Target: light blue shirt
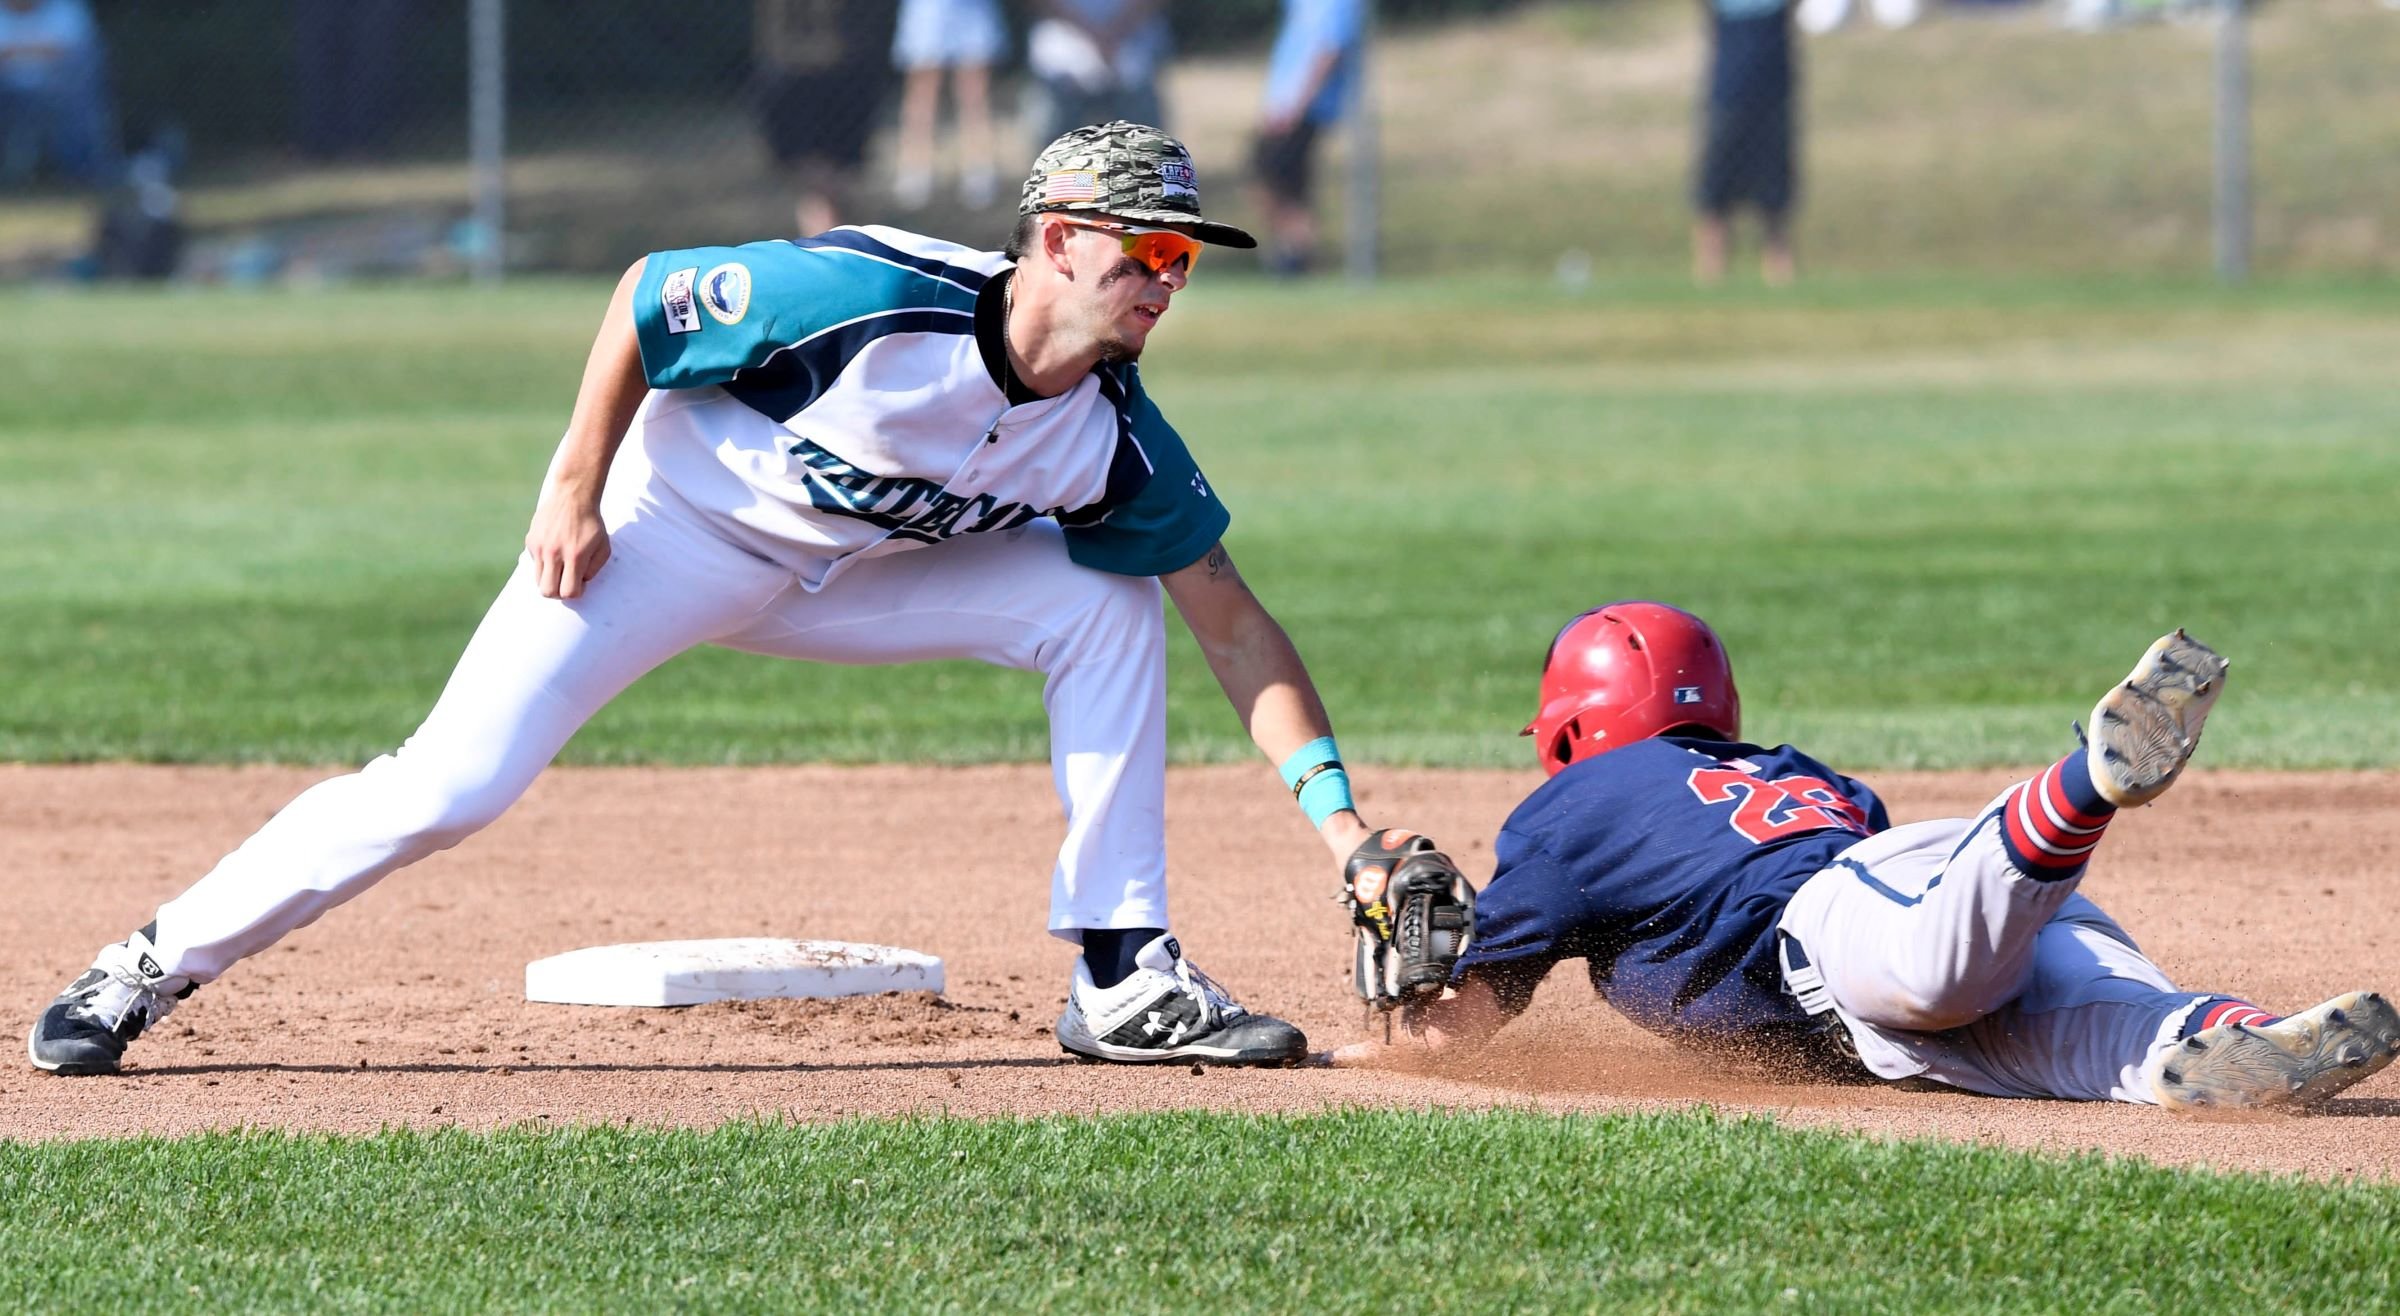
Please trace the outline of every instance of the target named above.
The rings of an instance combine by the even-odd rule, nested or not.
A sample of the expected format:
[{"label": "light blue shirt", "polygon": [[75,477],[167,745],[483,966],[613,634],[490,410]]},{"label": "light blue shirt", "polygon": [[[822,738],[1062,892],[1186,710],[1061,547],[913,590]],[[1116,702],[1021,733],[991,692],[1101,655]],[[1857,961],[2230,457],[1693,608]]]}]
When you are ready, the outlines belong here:
[{"label": "light blue shirt", "polygon": [[[0,6],[0,82],[19,90],[32,91],[50,83],[58,68],[90,54],[97,44],[97,34],[88,8],[79,0],[53,0],[27,13]],[[58,53],[36,58],[23,57],[19,52],[44,47],[57,48]]]},{"label": "light blue shirt", "polygon": [[1323,52],[1339,51],[1340,59],[1300,117],[1319,126],[1339,121],[1344,112],[1356,74],[1365,16],[1363,0],[1285,0],[1283,23],[1270,54],[1264,102],[1269,113],[1288,109],[1304,91],[1308,74]]}]

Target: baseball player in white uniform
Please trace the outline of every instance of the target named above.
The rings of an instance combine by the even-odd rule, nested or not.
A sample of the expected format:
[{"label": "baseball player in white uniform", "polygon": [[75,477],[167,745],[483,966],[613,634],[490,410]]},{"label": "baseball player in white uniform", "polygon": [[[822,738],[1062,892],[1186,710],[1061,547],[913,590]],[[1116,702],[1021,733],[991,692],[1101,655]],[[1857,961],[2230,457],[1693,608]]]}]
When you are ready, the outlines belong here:
[{"label": "baseball player in white uniform", "polygon": [[1119,121],[1065,134],[1035,161],[1007,252],[988,253],[886,228],[841,228],[810,239],[656,253],[626,271],[607,310],[517,566],[421,728],[396,751],[307,790],[136,933],[110,947],[43,1012],[28,1038],[33,1065],[60,1074],[113,1073],[127,1045],[195,989],[408,864],[460,842],[501,815],[589,717],[642,674],[699,643],[816,662],[887,663],[963,657],[1041,673],[1066,832],[1053,875],[1049,930],[1082,947],[1056,1037],[1067,1051],[1093,1061],[1284,1064],[1306,1054],[1300,1030],[1244,1007],[1183,957],[1170,926],[1164,878],[1165,636],[1160,591],[1172,598],[1237,712],[1339,861],[1373,836],[1353,808],[1322,703],[1288,637],[1247,588],[1220,541],[1229,515],[1145,390],[1135,360],[1206,244],[1255,246],[1243,231],[1202,218],[1189,152],[1158,130]]},{"label": "baseball player in white uniform", "polygon": [[[2147,804],[2168,789],[2189,760],[2227,676],[2224,659],[2180,630],[2160,639],[2091,712],[2088,744],[1999,795],[1979,816],[1893,825],[1872,789],[1793,748],[1744,742],[1731,666],[1715,633],[1695,615],[1651,601],[1595,607],[1561,629],[1544,664],[1541,707],[1527,731],[1551,777],[1512,813],[1494,846],[1498,870],[1475,902],[1473,942],[1454,961],[1448,990],[1407,1008],[1413,1045],[1445,1050],[1475,1045],[1524,1010],[1539,980],[1561,959],[1587,959],[1594,989],[1640,1026],[1673,1038],[1750,1049],[1889,1080],[1922,1080],[1991,1095],[2122,1101],[2175,1108],[2302,1105],[2330,1097],[2400,1057],[2400,1013],[2378,992],[2351,991],[2286,1017],[2232,996],[2178,988],[2081,889],[2087,865],[2118,810]],[[1369,1042],[1335,1052],[1335,1063],[1373,1063],[1385,1044]]]}]

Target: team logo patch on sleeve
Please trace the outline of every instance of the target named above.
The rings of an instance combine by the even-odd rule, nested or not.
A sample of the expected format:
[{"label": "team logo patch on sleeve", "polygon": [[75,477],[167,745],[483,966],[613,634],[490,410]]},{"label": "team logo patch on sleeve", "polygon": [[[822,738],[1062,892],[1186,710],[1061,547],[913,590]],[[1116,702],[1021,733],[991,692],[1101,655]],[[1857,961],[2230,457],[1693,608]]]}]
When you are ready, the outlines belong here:
[{"label": "team logo patch on sleeve", "polygon": [[747,267],[739,263],[726,263],[713,268],[700,280],[699,297],[711,317],[728,326],[737,325],[746,314],[751,294],[751,277]]},{"label": "team logo patch on sleeve", "polygon": [[691,267],[671,272],[662,283],[660,296],[668,334],[683,334],[697,331],[701,326],[699,313],[695,303],[694,288],[698,267]]}]

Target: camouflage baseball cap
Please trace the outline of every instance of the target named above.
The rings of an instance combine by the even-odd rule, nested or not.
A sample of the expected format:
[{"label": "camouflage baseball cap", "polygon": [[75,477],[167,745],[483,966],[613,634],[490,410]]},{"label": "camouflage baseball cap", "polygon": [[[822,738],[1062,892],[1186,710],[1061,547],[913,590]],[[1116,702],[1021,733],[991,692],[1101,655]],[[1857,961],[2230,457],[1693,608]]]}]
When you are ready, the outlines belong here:
[{"label": "camouflage baseball cap", "polygon": [[1256,248],[1256,238],[1240,228],[1201,218],[1191,155],[1184,145],[1155,127],[1122,120],[1074,129],[1055,140],[1038,155],[1024,186],[1019,212],[1098,211],[1131,221],[1174,228],[1206,243],[1238,248]]}]

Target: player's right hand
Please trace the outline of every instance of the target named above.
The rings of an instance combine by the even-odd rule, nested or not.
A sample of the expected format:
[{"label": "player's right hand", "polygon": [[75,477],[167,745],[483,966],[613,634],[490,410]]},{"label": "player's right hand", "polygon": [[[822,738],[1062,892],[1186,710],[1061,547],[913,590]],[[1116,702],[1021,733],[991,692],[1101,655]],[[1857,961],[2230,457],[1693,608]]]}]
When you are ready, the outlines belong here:
[{"label": "player's right hand", "polygon": [[610,552],[608,536],[597,508],[586,500],[563,493],[545,492],[526,537],[526,551],[535,571],[536,584],[544,598],[575,599],[606,562]]}]

